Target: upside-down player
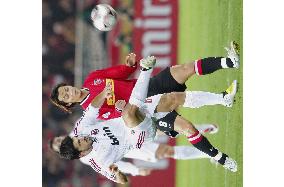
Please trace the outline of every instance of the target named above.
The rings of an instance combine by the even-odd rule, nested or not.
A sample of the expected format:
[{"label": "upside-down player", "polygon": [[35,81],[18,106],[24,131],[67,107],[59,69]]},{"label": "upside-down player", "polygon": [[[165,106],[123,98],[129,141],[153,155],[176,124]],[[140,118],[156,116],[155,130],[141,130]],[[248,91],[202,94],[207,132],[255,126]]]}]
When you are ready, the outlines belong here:
[{"label": "upside-down player", "polygon": [[[133,149],[124,155],[124,158],[136,159],[154,163],[161,159],[170,158],[180,160],[188,160],[206,158],[211,158],[206,154],[191,146],[173,146],[161,143],[153,142],[149,142],[143,146],[139,149]],[[142,176],[149,175],[152,169],[148,168],[142,168],[135,165],[129,162],[124,161],[120,161],[116,163],[116,164],[123,173],[130,174],[133,176],[141,175]],[[213,134],[217,133],[218,129],[217,125],[210,124],[194,125],[201,133],[206,133]],[[59,154],[59,150],[62,140],[67,136],[59,136],[52,138],[49,142],[49,146],[51,150],[58,154]],[[71,137],[80,137],[86,135],[81,131],[82,127],[78,129],[78,126],[83,126],[85,123],[76,123],[76,131],[74,127],[74,130],[68,135]],[[98,130],[94,129],[91,125],[85,127],[84,132],[90,131],[89,132],[88,136],[93,136]],[[81,162],[92,167],[93,167],[92,163],[84,159],[80,159]],[[98,122],[101,123],[105,123],[116,124],[111,120],[105,122]]]}]

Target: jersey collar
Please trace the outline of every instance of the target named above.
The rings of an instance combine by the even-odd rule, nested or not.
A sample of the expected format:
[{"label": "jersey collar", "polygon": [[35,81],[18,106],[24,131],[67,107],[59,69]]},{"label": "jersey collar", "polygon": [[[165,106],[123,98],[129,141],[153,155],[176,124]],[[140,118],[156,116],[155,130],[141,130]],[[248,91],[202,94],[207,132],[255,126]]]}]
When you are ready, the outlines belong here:
[{"label": "jersey collar", "polygon": [[84,90],[89,91],[88,95],[80,102],[80,105],[83,105],[85,103],[83,102],[87,102],[86,101],[89,97],[90,96],[90,92],[88,88],[81,88]]}]

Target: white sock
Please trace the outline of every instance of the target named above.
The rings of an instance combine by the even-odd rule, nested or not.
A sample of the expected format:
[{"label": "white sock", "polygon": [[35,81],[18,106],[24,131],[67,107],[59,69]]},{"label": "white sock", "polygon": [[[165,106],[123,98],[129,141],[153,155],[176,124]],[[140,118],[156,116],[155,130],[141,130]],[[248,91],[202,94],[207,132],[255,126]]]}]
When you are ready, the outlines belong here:
[{"label": "white sock", "polygon": [[223,94],[218,94],[209,92],[197,91],[188,91],[184,92],[186,93],[185,101],[183,105],[183,107],[196,108],[197,108],[208,105],[214,105],[218,104],[225,105],[224,101]]},{"label": "white sock", "polygon": [[143,104],[147,96],[148,90],[149,82],[153,68],[149,69],[151,70],[144,71],[140,71],[140,74],[134,87],[131,94],[129,101],[129,103],[135,105],[139,107]]},{"label": "white sock", "polygon": [[210,128],[212,128],[212,125],[214,124],[202,124],[198,125],[194,125],[197,130],[201,133],[204,133],[204,131]]},{"label": "white sock", "polygon": [[223,69],[228,68],[229,68],[226,61],[228,59],[226,58],[221,58],[221,65]]},{"label": "white sock", "polygon": [[206,158],[210,158],[210,156],[206,154],[191,146],[174,146],[174,154],[173,158],[176,159],[184,160],[193,159]]}]

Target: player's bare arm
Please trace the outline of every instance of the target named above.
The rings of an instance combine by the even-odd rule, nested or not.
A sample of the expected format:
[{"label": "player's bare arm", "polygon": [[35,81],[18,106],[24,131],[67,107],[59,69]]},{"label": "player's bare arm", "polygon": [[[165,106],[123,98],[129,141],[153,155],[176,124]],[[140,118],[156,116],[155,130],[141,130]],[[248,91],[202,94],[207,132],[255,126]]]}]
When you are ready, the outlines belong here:
[{"label": "player's bare arm", "polygon": [[105,99],[111,97],[112,92],[111,85],[109,84],[107,84],[102,92],[96,96],[93,100],[91,104],[93,107],[97,108],[102,107],[100,106],[104,103]]}]

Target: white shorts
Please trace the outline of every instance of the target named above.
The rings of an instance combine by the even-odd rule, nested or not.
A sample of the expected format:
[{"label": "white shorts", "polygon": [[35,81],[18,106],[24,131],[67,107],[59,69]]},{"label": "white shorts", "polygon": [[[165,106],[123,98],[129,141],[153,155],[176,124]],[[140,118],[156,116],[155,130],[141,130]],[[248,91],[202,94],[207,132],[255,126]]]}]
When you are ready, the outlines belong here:
[{"label": "white shorts", "polygon": [[132,145],[134,149],[141,149],[142,146],[147,143],[153,141],[156,135],[156,126],[152,123],[152,119],[145,117],[145,119],[137,126],[133,128],[126,127],[128,136],[128,140]]},{"label": "white shorts", "polygon": [[145,144],[140,148],[142,149],[134,149],[129,152],[128,153],[124,155],[124,159],[125,158],[137,159],[149,162],[157,162],[156,153],[157,150],[159,146],[159,144],[154,142],[149,142]]},{"label": "white shorts", "polygon": [[160,119],[166,116],[169,112],[163,112],[155,113],[155,109],[156,109],[159,102],[161,98],[161,96],[164,94],[160,94],[156,95],[146,98],[144,105],[140,108],[140,111],[146,114],[146,116],[150,118],[153,117],[157,119]]}]

